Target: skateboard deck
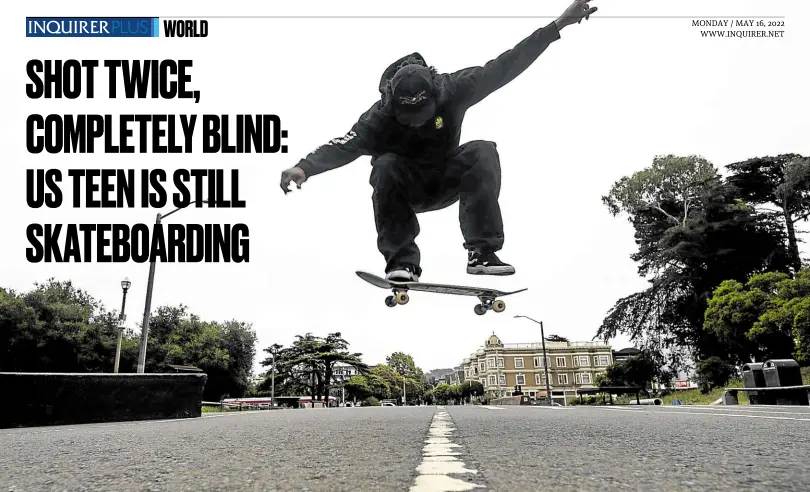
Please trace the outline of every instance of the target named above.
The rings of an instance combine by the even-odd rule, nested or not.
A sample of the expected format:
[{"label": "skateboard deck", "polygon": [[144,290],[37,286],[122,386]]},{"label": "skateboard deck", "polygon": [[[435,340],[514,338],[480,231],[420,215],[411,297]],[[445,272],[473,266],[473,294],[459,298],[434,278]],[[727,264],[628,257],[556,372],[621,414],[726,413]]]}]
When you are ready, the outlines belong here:
[{"label": "skateboard deck", "polygon": [[368,272],[358,271],[356,273],[360,278],[373,285],[385,289],[389,289],[393,292],[393,296],[388,296],[385,301],[386,305],[390,307],[407,304],[409,300],[408,290],[416,291],[458,295],[474,296],[478,298],[480,303],[474,307],[475,314],[482,315],[488,311],[503,312],[506,308],[504,301],[497,298],[525,291],[527,288],[507,292],[488,288],[417,282],[404,282],[390,281]]}]

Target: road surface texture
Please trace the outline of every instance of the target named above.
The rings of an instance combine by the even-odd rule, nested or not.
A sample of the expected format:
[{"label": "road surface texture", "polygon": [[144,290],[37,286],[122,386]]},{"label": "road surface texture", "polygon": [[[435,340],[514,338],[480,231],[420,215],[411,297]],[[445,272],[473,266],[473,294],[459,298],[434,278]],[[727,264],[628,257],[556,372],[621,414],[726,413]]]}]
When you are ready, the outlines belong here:
[{"label": "road surface texture", "polygon": [[747,490],[807,491],[810,480],[810,407],[557,407],[448,406],[444,407],[390,407],[290,410],[208,414],[199,419],[12,429],[0,429],[0,492],[45,491],[376,491],[502,490],[510,491],[571,490],[581,491],[642,490],[670,491]]}]

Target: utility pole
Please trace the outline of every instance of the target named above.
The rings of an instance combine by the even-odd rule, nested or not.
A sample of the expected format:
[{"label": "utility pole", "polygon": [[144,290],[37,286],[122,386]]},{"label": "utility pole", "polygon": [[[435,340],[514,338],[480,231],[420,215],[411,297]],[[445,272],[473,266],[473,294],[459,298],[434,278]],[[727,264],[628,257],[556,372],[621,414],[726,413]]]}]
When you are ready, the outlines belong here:
[{"label": "utility pole", "polygon": [[404,407],[406,404],[406,379],[404,375],[403,377],[403,392],[402,401]]},{"label": "utility pole", "polygon": [[545,376],[546,396],[546,400],[550,406],[552,402],[550,387],[550,378],[548,370],[548,360],[545,343],[543,321],[537,321],[527,316],[517,315],[513,318],[525,318],[530,320],[540,325],[543,356],[543,364]]},{"label": "utility pole", "polygon": [[498,350],[496,347],[495,352],[495,377],[498,378],[498,398],[503,398],[503,390],[501,390],[501,369],[498,365]]},{"label": "utility pole", "polygon": [[[149,326],[150,321],[152,296],[156,263],[156,258],[150,262],[150,266],[148,279],[144,313],[137,369],[138,373],[145,373],[145,364]],[[177,212],[186,207],[179,207],[174,210],[164,215],[157,213],[154,231],[161,225],[161,220]],[[187,207],[198,202],[208,203],[208,200],[195,200],[189,203]]]},{"label": "utility pole", "polygon": [[[144,373],[148,335],[153,288],[156,262],[154,257],[150,264],[147,284],[147,288],[144,313],[143,318],[141,338],[137,368],[137,373]],[[161,214],[157,213],[154,231],[160,226],[161,220]]]}]

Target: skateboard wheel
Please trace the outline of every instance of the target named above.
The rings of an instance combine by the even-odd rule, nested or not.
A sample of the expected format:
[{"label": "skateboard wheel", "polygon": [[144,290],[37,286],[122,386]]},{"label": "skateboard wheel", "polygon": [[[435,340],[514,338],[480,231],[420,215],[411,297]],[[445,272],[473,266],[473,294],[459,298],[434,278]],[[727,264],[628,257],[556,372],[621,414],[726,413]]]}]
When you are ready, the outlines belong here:
[{"label": "skateboard wheel", "polygon": [[487,308],[483,304],[479,304],[474,307],[474,310],[477,315],[483,315],[487,312]]},{"label": "skateboard wheel", "polygon": [[398,292],[396,295],[396,303],[402,305],[407,304],[409,300],[409,295],[405,292]]},{"label": "skateboard wheel", "polygon": [[397,303],[394,298],[394,296],[387,296],[385,300],[385,304],[389,307],[393,307],[397,305]]},{"label": "skateboard wheel", "polygon": [[505,302],[501,300],[497,300],[492,304],[492,308],[495,312],[499,313],[504,311],[506,307]]}]

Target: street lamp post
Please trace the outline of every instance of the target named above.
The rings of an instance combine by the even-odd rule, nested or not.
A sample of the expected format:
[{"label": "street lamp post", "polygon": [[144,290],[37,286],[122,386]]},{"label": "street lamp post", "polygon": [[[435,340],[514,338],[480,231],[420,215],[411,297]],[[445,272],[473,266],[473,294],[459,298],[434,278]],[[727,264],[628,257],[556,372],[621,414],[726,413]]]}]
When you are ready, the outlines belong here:
[{"label": "street lamp post", "polygon": [[125,305],[127,292],[131,285],[131,283],[127,277],[120,283],[123,291],[123,295],[121,311],[119,315],[118,337],[114,365],[114,373],[118,373],[119,371],[120,358],[122,341],[122,336],[124,328],[124,323],[126,319],[125,312]]},{"label": "street lamp post", "polygon": [[[154,258],[150,263],[144,314],[137,370],[138,373],[144,373],[150,316],[152,295],[156,262]],[[208,200],[196,200],[191,202],[185,207],[180,207],[162,216],[159,212],[156,217],[155,230],[161,225],[161,220],[171,215],[180,210],[198,202],[208,203]]]},{"label": "street lamp post", "polygon": [[271,347],[272,366],[271,379],[271,406],[275,408],[274,390],[275,382],[276,360],[275,350]]},{"label": "street lamp post", "polygon": [[550,387],[550,380],[548,370],[548,363],[549,361],[547,357],[545,343],[544,330],[542,321],[537,321],[527,316],[517,315],[513,318],[525,318],[530,320],[540,325],[541,332],[541,336],[543,355],[543,363],[545,375],[546,389],[546,399],[550,406],[551,402],[552,403]]}]

